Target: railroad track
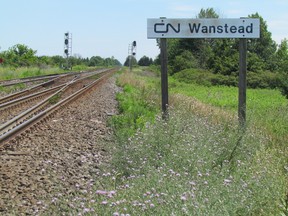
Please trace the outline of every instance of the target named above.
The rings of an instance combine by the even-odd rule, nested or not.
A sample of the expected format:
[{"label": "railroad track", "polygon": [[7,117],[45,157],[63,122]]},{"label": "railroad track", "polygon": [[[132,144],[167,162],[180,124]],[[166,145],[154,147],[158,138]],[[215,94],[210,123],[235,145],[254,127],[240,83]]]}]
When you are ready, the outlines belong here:
[{"label": "railroad track", "polygon": [[[24,103],[25,101],[34,100],[30,98],[43,97],[43,95],[51,94],[40,101],[40,102],[11,119],[0,125],[0,146],[10,141],[34,127],[51,117],[56,112],[62,109],[68,104],[76,99],[93,88],[99,83],[109,77],[117,69],[107,69],[94,72],[82,77],[76,77],[72,80],[66,83],[47,90],[43,91],[24,97],[4,103],[0,104],[0,113],[1,111],[1,105],[5,110],[4,106],[9,107],[15,106],[10,104]],[[100,76],[100,78],[95,79],[95,76]]]},{"label": "railroad track", "polygon": [[29,77],[17,79],[5,80],[0,80],[0,87],[7,87],[19,84],[23,84],[33,82],[43,81],[50,80],[62,77],[68,75],[80,74],[78,73],[80,72],[67,72],[69,73],[55,74],[45,75],[33,77]]}]

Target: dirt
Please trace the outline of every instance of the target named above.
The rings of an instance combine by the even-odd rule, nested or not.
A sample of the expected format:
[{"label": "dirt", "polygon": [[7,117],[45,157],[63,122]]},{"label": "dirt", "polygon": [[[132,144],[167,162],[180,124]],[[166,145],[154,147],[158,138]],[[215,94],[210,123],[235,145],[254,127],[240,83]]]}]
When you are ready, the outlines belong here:
[{"label": "dirt", "polygon": [[21,139],[15,141],[0,151],[0,215],[33,215],[37,213],[45,212],[45,208],[51,203],[56,194],[72,194],[80,187],[84,188],[90,183],[95,181],[100,172],[98,167],[110,160],[110,155],[105,143],[111,141],[112,137],[112,132],[106,123],[109,116],[117,114],[117,103],[115,99],[115,93],[120,90],[115,84],[115,79],[113,77],[103,83],[93,91],[69,105],[65,110],[58,113],[51,119],[28,133]]}]

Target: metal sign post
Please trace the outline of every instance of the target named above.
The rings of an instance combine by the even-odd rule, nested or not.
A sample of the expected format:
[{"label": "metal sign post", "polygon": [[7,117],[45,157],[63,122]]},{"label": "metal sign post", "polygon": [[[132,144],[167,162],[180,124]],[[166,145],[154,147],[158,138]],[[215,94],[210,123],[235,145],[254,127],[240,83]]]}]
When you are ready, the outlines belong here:
[{"label": "metal sign post", "polygon": [[238,94],[239,92],[238,99],[238,118],[240,126],[244,127],[246,122],[246,93],[247,83],[246,79],[247,71],[247,39],[243,38],[241,38],[239,44],[239,83]]},{"label": "metal sign post", "polygon": [[160,44],[161,68],[161,83],[162,101],[162,110],[163,116],[162,114],[163,119],[167,119],[168,117],[168,110],[167,112],[168,104],[168,70],[167,66],[168,64],[167,45],[167,39],[165,38],[161,38],[160,40]]}]

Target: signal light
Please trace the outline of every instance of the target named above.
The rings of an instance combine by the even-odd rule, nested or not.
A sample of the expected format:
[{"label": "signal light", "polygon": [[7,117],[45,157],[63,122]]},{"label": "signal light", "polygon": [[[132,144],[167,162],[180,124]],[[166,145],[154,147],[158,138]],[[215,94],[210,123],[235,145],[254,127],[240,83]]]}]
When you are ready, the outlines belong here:
[{"label": "signal light", "polygon": [[136,47],[136,41],[133,41],[133,46]]},{"label": "signal light", "polygon": [[68,39],[65,39],[65,45],[68,45],[69,42]]}]

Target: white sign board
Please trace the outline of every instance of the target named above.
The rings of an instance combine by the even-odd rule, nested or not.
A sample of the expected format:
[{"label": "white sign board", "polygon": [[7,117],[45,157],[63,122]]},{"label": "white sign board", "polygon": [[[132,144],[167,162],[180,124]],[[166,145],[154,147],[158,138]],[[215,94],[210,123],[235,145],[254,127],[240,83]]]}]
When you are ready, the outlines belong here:
[{"label": "white sign board", "polygon": [[160,18],[156,19],[147,19],[147,36],[149,39],[158,38],[260,38],[260,20],[252,18],[230,19],[162,19]]}]

